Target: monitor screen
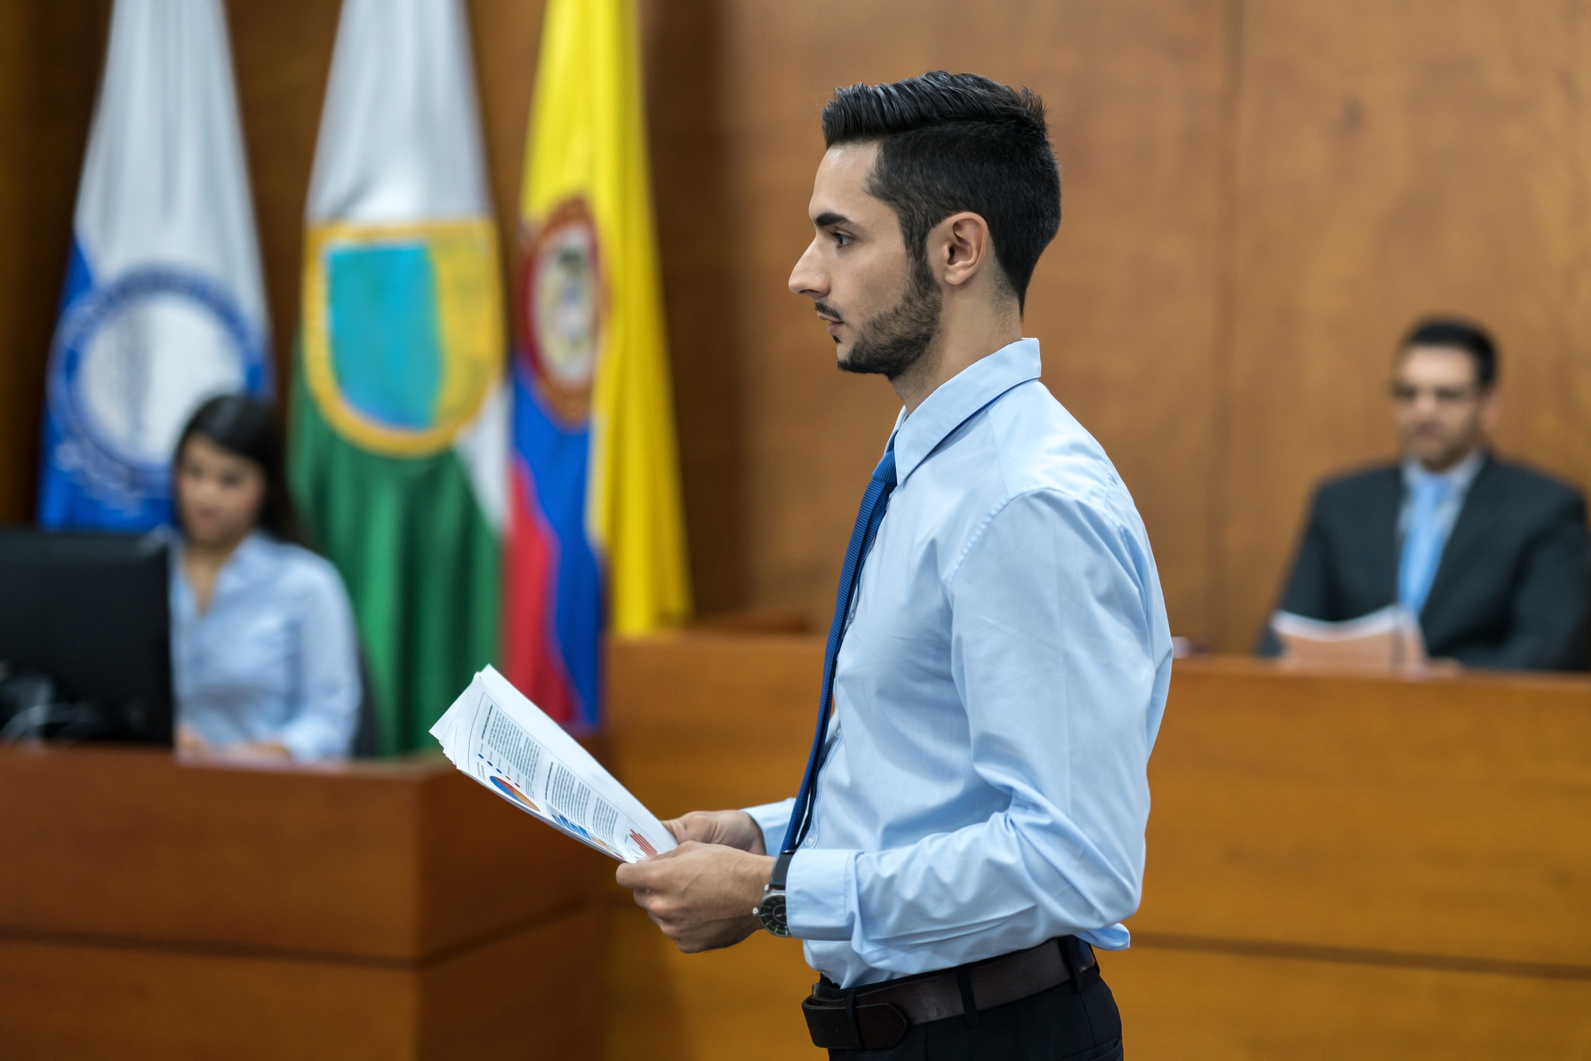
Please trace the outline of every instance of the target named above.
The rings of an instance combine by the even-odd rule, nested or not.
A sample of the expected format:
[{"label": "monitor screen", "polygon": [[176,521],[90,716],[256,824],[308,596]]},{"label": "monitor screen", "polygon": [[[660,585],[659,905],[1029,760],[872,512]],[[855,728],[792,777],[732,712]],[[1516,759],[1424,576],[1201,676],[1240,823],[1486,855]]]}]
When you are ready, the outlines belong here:
[{"label": "monitor screen", "polygon": [[46,679],[54,686],[52,713],[32,709],[41,726],[13,725],[8,732],[76,739],[116,740],[171,745],[173,702],[169,629],[168,547],[161,537],[52,532],[20,527],[0,527],[0,664],[14,689]]}]

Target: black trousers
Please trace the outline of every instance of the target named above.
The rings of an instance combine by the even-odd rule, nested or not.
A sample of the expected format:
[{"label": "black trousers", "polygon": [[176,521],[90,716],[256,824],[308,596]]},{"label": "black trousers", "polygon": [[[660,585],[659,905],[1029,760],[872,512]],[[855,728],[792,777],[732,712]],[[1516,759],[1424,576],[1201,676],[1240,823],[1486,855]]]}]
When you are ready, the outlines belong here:
[{"label": "black trousers", "polygon": [[1111,992],[1096,966],[1084,973],[1078,985],[1068,982],[1035,995],[972,1015],[950,1018],[913,1027],[898,1045],[884,1050],[830,1050],[831,1061],[1119,1061],[1123,1057],[1120,1017]]}]

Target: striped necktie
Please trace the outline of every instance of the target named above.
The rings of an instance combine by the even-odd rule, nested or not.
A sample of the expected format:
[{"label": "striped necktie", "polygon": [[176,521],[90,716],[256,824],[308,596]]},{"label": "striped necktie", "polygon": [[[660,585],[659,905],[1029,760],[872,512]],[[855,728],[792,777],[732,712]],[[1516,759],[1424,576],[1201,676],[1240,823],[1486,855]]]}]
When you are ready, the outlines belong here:
[{"label": "striped necktie", "polygon": [[827,641],[819,715],[813,744],[780,852],[791,853],[800,845],[810,827],[814,788],[831,712],[836,661],[860,571],[887,508],[887,501],[897,482],[892,439],[873,473],[864,495],[845,556],[838,588],[835,611]]}]

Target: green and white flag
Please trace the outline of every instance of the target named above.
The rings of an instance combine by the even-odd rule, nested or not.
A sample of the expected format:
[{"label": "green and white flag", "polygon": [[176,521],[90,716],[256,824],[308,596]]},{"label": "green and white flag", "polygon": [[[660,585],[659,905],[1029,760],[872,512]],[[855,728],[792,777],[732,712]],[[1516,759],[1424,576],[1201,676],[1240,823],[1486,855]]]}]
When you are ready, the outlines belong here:
[{"label": "green and white flag", "polygon": [[486,182],[467,25],[459,0],[344,0],[308,199],[299,350],[292,391],[290,476],[294,492],[315,542],[341,571],[353,601],[378,711],[380,748],[386,754],[429,744],[428,730],[477,670],[498,658],[500,539],[506,511],[507,408],[502,303],[496,239]]}]

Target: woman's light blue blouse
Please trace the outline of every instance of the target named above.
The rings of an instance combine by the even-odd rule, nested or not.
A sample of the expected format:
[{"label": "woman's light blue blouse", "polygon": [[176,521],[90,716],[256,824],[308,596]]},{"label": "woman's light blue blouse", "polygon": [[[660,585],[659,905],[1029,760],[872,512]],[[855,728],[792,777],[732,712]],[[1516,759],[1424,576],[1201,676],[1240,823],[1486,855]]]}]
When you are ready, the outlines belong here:
[{"label": "woman's light blue blouse", "polygon": [[171,635],[178,724],[193,727],[207,742],[278,741],[298,760],[347,757],[356,729],[361,690],[355,634],[350,604],[340,577],[330,563],[306,549],[254,533],[243,541],[220,569],[207,611],[201,614],[184,570],[181,542],[173,542],[170,587]]}]

